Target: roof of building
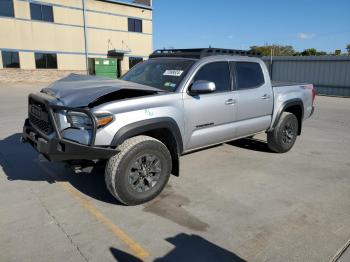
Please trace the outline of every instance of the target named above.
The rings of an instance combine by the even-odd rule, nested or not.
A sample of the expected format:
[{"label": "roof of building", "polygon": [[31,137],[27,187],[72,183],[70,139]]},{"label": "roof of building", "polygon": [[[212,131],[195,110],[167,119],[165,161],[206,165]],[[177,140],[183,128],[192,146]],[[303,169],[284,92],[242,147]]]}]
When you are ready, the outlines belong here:
[{"label": "roof of building", "polygon": [[[99,0],[97,1],[102,1],[112,3],[129,6],[139,8],[150,10],[152,10],[152,8],[150,0],[149,1],[131,0],[130,1],[126,0]],[[147,2],[149,3],[147,6]]]}]

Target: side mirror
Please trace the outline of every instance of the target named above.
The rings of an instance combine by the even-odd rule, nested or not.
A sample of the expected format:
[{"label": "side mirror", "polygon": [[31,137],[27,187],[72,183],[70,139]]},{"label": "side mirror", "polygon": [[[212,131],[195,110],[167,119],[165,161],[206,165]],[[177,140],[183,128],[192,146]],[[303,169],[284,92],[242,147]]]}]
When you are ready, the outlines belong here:
[{"label": "side mirror", "polygon": [[211,93],[215,91],[216,89],[215,83],[213,82],[208,81],[204,80],[196,80],[192,85],[189,91],[190,96],[191,95],[195,95]]}]

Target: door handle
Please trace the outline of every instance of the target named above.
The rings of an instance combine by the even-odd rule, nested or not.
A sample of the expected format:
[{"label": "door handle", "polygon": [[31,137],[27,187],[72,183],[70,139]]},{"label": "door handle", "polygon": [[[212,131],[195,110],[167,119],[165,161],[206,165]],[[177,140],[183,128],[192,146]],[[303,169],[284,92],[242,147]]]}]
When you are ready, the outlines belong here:
[{"label": "door handle", "polygon": [[236,103],[236,100],[234,99],[227,99],[229,100],[225,101],[225,104],[228,105],[232,105]]},{"label": "door handle", "polygon": [[272,97],[270,95],[266,94],[265,94],[259,98],[263,99],[266,100],[266,99],[270,99]]}]

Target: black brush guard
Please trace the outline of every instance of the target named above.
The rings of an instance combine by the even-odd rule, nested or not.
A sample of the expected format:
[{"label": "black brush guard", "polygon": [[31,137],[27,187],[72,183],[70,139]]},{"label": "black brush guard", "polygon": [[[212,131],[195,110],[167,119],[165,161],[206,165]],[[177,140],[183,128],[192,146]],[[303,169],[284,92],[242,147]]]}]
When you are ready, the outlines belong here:
[{"label": "black brush guard", "polygon": [[[89,109],[83,108],[75,108],[64,106],[60,106],[52,103],[53,98],[41,93],[39,94],[29,94],[29,100],[37,101],[43,105],[47,111],[49,124],[52,125],[52,132],[47,134],[41,130],[28,119],[26,119],[23,127],[22,142],[29,142],[38,152],[42,154],[51,161],[87,160],[92,160],[107,159],[119,152],[117,150],[100,146],[95,146],[95,141],[97,129],[96,119],[95,118]],[[63,138],[60,131],[53,113],[58,110],[64,110],[85,113],[90,118],[92,125],[92,134],[88,145],[80,144],[80,143]],[[28,113],[32,114],[30,105]]]}]

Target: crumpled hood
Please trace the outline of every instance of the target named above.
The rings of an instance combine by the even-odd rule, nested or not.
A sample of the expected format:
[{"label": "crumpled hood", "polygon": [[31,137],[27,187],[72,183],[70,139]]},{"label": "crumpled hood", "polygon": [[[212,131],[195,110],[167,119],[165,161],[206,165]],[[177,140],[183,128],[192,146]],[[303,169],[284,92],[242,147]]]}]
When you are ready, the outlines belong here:
[{"label": "crumpled hood", "polygon": [[72,74],[68,76],[55,82],[46,88],[42,89],[41,92],[57,98],[63,105],[73,107],[82,107],[87,106],[101,97],[114,92],[127,89],[131,90],[135,90],[150,91],[150,93],[154,93],[161,92],[162,90],[148,86],[122,80],[111,79],[102,77],[80,75]]}]

